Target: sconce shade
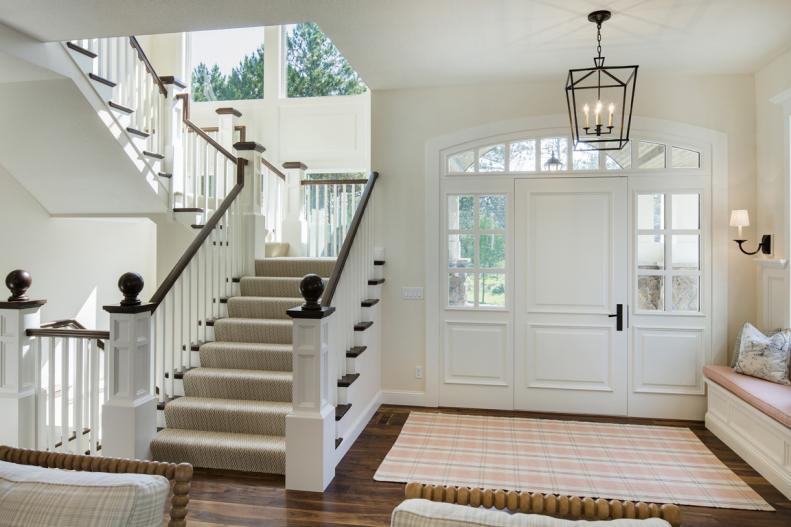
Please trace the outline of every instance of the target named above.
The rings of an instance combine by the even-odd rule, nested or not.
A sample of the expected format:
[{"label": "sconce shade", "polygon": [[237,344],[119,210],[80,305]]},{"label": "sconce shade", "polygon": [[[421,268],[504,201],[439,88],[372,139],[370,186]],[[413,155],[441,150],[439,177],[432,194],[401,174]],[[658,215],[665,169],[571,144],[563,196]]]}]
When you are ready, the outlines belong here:
[{"label": "sconce shade", "polygon": [[748,211],[746,210],[731,210],[730,225],[732,227],[746,227],[750,225]]}]

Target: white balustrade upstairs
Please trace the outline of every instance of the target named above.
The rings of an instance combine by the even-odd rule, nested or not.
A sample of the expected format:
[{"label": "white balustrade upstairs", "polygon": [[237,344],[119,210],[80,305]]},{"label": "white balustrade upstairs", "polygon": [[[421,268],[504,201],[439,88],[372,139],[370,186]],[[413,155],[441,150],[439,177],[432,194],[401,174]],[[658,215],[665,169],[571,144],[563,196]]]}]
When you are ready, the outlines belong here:
[{"label": "white balustrade upstairs", "polygon": [[303,180],[301,183],[303,191],[303,204],[302,209],[303,219],[307,226],[308,238],[306,248],[308,257],[334,257],[338,256],[352,220],[360,202],[367,180],[362,179],[358,180],[350,179],[336,180],[329,179],[325,180]]}]

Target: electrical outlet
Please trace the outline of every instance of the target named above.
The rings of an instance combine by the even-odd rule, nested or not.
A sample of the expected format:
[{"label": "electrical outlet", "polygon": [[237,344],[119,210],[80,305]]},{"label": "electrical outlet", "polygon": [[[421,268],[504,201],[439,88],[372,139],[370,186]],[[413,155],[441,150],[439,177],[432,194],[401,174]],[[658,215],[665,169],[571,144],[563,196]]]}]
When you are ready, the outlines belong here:
[{"label": "electrical outlet", "polygon": [[423,367],[421,366],[416,366],[415,371],[415,378],[418,379],[423,379]]},{"label": "electrical outlet", "polygon": [[402,298],[409,300],[418,300],[423,299],[423,287],[402,287]]}]

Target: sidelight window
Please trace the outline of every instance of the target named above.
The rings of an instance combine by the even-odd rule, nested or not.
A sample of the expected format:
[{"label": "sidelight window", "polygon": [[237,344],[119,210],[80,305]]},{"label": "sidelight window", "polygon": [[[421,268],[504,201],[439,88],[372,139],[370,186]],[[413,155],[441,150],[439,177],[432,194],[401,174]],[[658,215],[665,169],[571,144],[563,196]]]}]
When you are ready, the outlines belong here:
[{"label": "sidelight window", "polygon": [[501,194],[466,194],[462,195],[449,195],[447,199],[447,278],[448,306],[459,308],[505,308],[506,301],[506,196]]}]

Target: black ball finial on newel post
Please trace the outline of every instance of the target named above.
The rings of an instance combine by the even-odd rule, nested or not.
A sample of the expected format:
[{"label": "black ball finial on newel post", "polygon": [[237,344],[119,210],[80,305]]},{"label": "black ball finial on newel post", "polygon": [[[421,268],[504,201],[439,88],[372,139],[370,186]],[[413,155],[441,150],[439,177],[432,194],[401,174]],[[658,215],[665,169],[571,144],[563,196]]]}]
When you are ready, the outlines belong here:
[{"label": "black ball finial on newel post", "polygon": [[124,297],[120,304],[122,306],[136,306],[142,304],[138,297],[144,286],[144,281],[141,275],[131,272],[127,272],[120,277],[118,283],[119,290],[123,293]]},{"label": "black ball finial on newel post", "polygon": [[308,274],[300,281],[300,291],[306,302],[301,306],[303,310],[321,310],[321,306],[318,301],[324,290],[324,284],[322,278],[316,274]]},{"label": "black ball finial on newel post", "polygon": [[32,284],[32,276],[25,270],[18,269],[10,272],[6,277],[5,282],[6,286],[12,293],[7,302],[21,302],[29,300],[26,294],[25,294]]}]

